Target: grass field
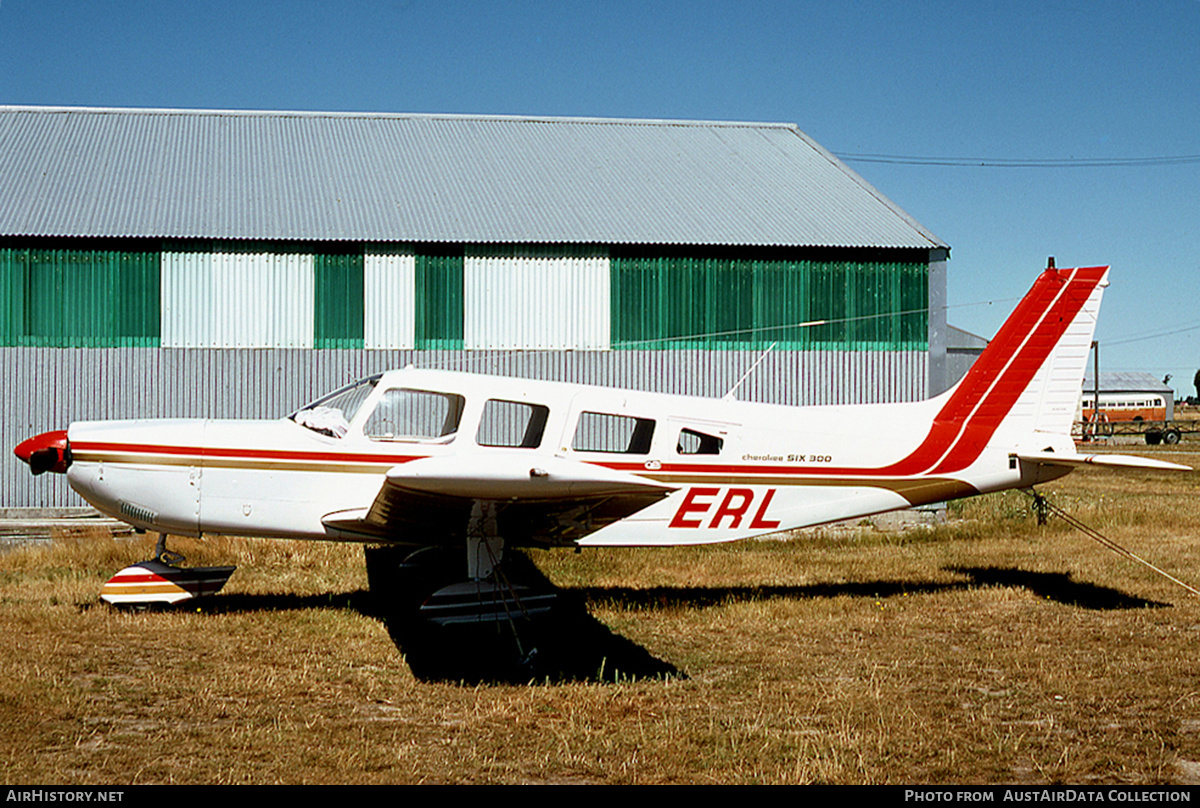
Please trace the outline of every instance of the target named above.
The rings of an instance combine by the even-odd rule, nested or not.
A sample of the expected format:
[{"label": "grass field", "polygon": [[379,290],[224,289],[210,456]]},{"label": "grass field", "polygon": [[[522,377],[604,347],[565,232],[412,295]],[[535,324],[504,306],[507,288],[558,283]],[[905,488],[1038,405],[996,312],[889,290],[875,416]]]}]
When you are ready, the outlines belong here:
[{"label": "grass field", "polygon": [[[173,543],[195,563],[237,563],[239,568],[222,594],[180,610],[123,613],[97,601],[102,581],[125,564],[150,556],[153,539],[130,543],[99,534],[0,554],[0,776],[8,783],[117,784],[162,783],[1200,783],[1200,599],[1054,520],[1039,529],[1024,495],[1015,492],[953,504],[948,524],[899,532],[843,527],[705,549],[529,552],[528,559],[565,592],[562,615],[522,639],[539,652],[534,681],[513,680],[507,641],[486,632],[421,632],[372,608],[360,547],[225,539]],[[1088,469],[1045,488],[1057,505],[1186,582],[1200,585],[1200,474],[1119,474]],[[1152,456],[1200,466],[1185,443]]]}]

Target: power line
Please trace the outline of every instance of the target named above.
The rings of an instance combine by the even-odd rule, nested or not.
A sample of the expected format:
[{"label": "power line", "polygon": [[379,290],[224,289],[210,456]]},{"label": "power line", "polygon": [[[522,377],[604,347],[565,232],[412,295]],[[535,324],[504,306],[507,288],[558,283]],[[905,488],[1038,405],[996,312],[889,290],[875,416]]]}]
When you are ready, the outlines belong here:
[{"label": "power line", "polygon": [[1017,168],[1075,168],[1167,166],[1200,163],[1200,155],[1174,155],[1150,157],[1104,158],[1014,158],[917,156],[874,153],[850,153],[834,152],[837,158],[850,162],[883,163],[890,164],[962,167]]},{"label": "power line", "polygon": [[1161,338],[1200,329],[1200,324],[1194,324],[1169,330],[1153,332],[1119,339],[1106,340],[1103,344],[1107,346],[1111,346],[1127,344],[1142,341]]}]

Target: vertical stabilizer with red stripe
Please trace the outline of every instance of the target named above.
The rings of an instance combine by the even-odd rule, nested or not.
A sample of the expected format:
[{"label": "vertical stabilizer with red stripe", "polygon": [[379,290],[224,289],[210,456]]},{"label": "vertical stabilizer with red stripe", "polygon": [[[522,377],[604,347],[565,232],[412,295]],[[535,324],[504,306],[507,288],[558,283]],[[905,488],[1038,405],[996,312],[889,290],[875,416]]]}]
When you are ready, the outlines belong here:
[{"label": "vertical stabilizer with red stripe", "polygon": [[1073,451],[1070,436],[1103,290],[1107,283],[1108,266],[1071,269],[1048,269],[1044,271],[961,382],[951,392],[935,419],[933,432],[954,436],[933,471],[946,472],[964,468],[995,438],[1017,447],[1043,442],[1044,446]]},{"label": "vertical stabilizer with red stripe", "polygon": [[[1050,310],[1043,326],[1047,343],[1057,334],[1048,354],[1013,406],[1008,421],[1014,429],[1062,437],[1069,435],[1078,410],[1081,389],[1104,289],[1107,285],[1108,266],[1057,271],[1064,289]],[[1036,351],[1031,361],[1038,361]]]}]

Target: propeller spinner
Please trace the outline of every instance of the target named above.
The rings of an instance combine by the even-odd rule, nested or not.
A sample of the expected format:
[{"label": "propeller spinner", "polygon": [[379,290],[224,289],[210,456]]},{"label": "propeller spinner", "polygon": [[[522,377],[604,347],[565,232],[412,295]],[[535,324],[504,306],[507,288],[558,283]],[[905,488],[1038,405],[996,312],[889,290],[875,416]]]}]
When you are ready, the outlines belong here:
[{"label": "propeller spinner", "polygon": [[48,471],[56,473],[65,473],[72,462],[71,451],[66,430],[58,430],[40,434],[22,442],[15,447],[14,454],[29,465],[32,473],[36,476]]}]

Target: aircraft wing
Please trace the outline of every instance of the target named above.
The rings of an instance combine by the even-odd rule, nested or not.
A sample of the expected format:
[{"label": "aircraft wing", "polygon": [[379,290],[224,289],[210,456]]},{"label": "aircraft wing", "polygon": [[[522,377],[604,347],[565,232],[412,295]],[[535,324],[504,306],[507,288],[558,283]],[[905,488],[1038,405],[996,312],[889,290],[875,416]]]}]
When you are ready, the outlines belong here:
[{"label": "aircraft wing", "polygon": [[1113,468],[1130,469],[1189,471],[1194,469],[1189,466],[1163,461],[1143,458],[1135,456],[1111,454],[1074,454],[1047,452],[1021,452],[1016,455],[1019,460],[1037,464],[1068,467],[1076,467],[1084,465]]},{"label": "aircraft wing", "polygon": [[437,539],[456,539],[465,537],[476,502],[495,503],[496,533],[516,543],[570,544],[661,500],[677,489],[639,476],[595,465],[556,458],[501,455],[487,458],[476,456],[425,458],[398,465],[388,471],[377,497],[369,508],[331,513],[322,520],[327,528],[382,540],[425,544]]}]

